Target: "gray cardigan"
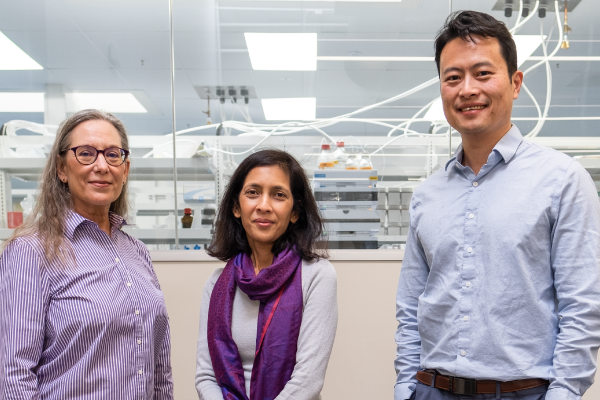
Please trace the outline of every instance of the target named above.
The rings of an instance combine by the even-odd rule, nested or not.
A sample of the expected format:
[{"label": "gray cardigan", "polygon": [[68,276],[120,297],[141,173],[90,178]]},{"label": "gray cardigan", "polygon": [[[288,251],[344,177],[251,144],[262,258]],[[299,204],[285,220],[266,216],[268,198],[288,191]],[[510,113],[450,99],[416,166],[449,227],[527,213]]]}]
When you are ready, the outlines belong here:
[{"label": "gray cardigan", "polygon": [[[320,399],[320,393],[323,386],[327,366],[332,349],[337,326],[338,313],[337,302],[337,279],[334,267],[326,259],[315,262],[302,262],[303,317],[298,340],[298,348],[296,356],[296,363],[291,379],[276,399],[313,400]],[[233,304],[232,327],[232,336],[238,348],[243,364],[247,396],[250,394],[250,381],[255,352],[259,308],[260,302],[250,300],[246,294],[237,287]],[[215,378],[207,342],[207,324],[209,304],[213,288],[223,269],[219,267],[205,283],[201,306],[199,335],[197,349],[197,359],[196,386],[200,400],[223,400],[223,396]]]}]

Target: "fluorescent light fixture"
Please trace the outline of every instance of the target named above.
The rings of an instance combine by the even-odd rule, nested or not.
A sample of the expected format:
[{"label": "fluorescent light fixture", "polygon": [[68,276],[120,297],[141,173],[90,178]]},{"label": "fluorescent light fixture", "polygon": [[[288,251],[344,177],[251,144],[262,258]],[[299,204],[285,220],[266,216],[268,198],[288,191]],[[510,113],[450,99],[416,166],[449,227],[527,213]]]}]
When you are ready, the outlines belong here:
[{"label": "fluorescent light fixture", "polygon": [[44,68],[40,65],[1,32],[0,33],[0,70],[41,70]]},{"label": "fluorescent light fixture", "polygon": [[534,35],[513,35],[514,40],[517,48],[517,63],[519,68],[533,53],[542,43],[542,40],[546,38],[546,36]]},{"label": "fluorescent light fixture", "polygon": [[318,56],[317,59],[319,61],[391,61],[414,62],[433,62],[435,57],[403,56],[338,56]]},{"label": "fluorescent light fixture", "polygon": [[254,70],[307,71],[315,71],[317,67],[317,33],[244,33],[252,66]]},{"label": "fluorescent light fixture", "polygon": [[[435,57],[403,56],[394,57],[396,56],[318,56],[316,61],[382,61],[405,62],[433,62]],[[551,61],[581,61],[585,62],[596,61],[594,62],[600,61],[600,56],[554,56],[548,59]],[[539,61],[544,60],[544,56],[530,56],[526,59],[529,61]],[[522,62],[520,56],[518,56],[518,63]]]},{"label": "fluorescent light fixture", "polygon": [[444,113],[442,101],[441,97],[438,97],[433,103],[430,107],[426,113],[423,118],[428,119],[435,121],[446,121],[445,113]]},{"label": "fluorescent light fixture", "polygon": [[[334,1],[341,2],[360,2],[367,3],[386,2],[384,3],[391,2],[398,3],[402,1],[403,0],[300,0],[301,2],[304,1],[312,1],[310,2],[317,1],[325,1],[330,2]],[[297,0],[270,0],[273,1],[299,1]]]},{"label": "fluorescent light fixture", "polygon": [[[586,62],[593,61],[600,61],[600,56],[554,56],[550,58],[549,57],[549,61],[582,61]],[[544,56],[532,56],[528,58],[528,60],[533,61],[539,61],[544,60]]]},{"label": "fluorescent light fixture", "polygon": [[312,97],[310,98],[279,98],[263,99],[261,100],[266,121],[267,120],[314,120],[316,113],[316,98]]},{"label": "fluorescent light fixture", "polygon": [[74,93],[65,93],[66,107],[68,112],[74,112],[86,109],[99,109],[114,113],[148,113],[146,109],[137,99],[132,93],[82,93],[76,92]]},{"label": "fluorescent light fixture", "polygon": [[45,110],[44,93],[2,92],[0,95],[0,112],[44,112]]}]

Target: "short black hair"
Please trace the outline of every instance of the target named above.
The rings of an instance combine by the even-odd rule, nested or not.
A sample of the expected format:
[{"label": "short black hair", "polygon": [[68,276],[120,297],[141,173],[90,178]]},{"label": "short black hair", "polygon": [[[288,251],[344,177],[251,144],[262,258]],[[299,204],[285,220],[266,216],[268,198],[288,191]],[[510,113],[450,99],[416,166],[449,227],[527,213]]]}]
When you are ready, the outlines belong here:
[{"label": "short black hair", "polygon": [[485,13],[468,10],[466,11],[458,11],[449,15],[444,25],[437,34],[434,45],[435,49],[435,60],[438,71],[438,75],[440,75],[440,59],[442,51],[445,45],[456,38],[460,38],[465,41],[469,40],[474,42],[472,35],[478,35],[485,38],[489,37],[496,38],[500,44],[501,54],[506,62],[510,80],[518,69],[517,58],[517,51],[515,43],[511,34],[504,23]]},{"label": "short black hair", "polygon": [[[227,261],[241,253],[251,254],[251,250],[240,218],[236,218],[233,213],[234,208],[239,207],[239,196],[247,176],[255,167],[278,166],[286,173],[289,178],[293,201],[293,207],[292,211],[298,215],[298,220],[294,223],[290,223],[283,235],[275,241],[272,251],[275,256],[286,248],[295,246],[296,253],[304,260],[310,260],[328,257],[325,248],[326,242],[323,237],[324,227],[322,218],[312,192],[312,187],[304,170],[298,161],[290,154],[284,151],[276,149],[269,149],[256,152],[243,160],[234,172],[228,184],[220,204],[215,225],[215,233],[207,250],[208,254],[223,261]],[[321,241],[318,246],[321,250],[317,251],[317,241]]]}]

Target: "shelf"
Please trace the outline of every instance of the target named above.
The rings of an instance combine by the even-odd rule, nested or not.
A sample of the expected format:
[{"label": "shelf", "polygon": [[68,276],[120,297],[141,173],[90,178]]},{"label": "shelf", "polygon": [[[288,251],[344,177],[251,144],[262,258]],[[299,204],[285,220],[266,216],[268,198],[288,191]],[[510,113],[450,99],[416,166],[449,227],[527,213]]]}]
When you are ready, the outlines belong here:
[{"label": "shelf", "polygon": [[376,241],[379,239],[375,236],[359,235],[353,236],[355,235],[343,235],[341,236],[328,236],[328,241],[332,242],[353,241],[364,241],[371,242]]},{"label": "shelf", "polygon": [[407,236],[401,235],[381,235],[376,237],[379,243],[406,243],[407,239]]},{"label": "shelf", "polygon": [[[123,231],[147,244],[175,244],[175,229],[148,229],[128,228],[124,227]],[[180,244],[202,244],[209,243],[212,237],[209,228],[181,229],[178,229],[179,241]]]},{"label": "shelf", "polygon": [[[175,244],[175,229],[139,229],[131,227],[126,227],[122,230],[147,244]],[[179,229],[178,231],[180,244],[200,244],[209,243],[211,239],[210,228],[200,228],[198,229]],[[5,228],[0,230],[0,240],[6,240],[11,236],[14,230]]]},{"label": "shelf", "polygon": [[[129,179],[144,181],[173,181],[173,160],[164,158],[132,158]],[[40,174],[46,163],[46,158],[0,158],[0,170],[22,179],[32,181],[38,180]],[[177,159],[177,177],[178,181],[210,181],[214,180],[214,176],[208,167],[208,159],[201,157],[199,158],[185,158]]]}]

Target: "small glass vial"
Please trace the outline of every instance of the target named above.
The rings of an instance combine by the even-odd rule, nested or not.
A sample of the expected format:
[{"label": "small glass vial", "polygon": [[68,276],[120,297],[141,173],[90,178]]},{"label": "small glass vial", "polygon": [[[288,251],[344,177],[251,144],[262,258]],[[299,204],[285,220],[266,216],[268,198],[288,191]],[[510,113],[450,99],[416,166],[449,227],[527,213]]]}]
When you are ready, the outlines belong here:
[{"label": "small glass vial", "polygon": [[191,208],[185,208],[184,210],[184,214],[181,220],[182,224],[182,228],[191,228],[193,220],[192,212]]}]

